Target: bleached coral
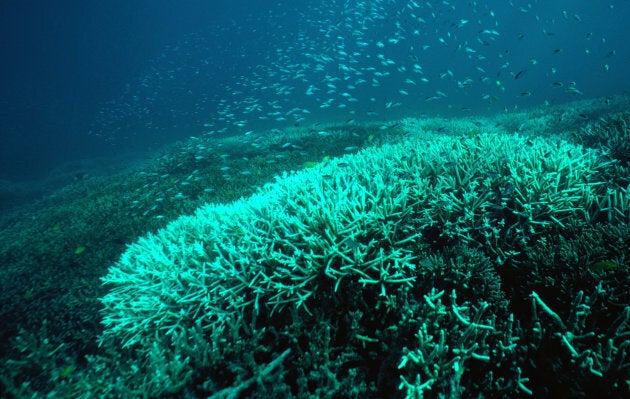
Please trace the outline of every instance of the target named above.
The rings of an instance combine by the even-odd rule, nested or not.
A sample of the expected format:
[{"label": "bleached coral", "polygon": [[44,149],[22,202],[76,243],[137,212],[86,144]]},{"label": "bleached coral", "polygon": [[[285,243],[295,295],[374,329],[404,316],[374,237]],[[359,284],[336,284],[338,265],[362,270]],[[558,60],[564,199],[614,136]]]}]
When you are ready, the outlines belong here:
[{"label": "bleached coral", "polygon": [[[512,320],[503,304],[487,305],[498,294],[482,284],[469,285],[464,268],[451,264],[459,272],[429,288],[426,265],[431,256],[442,257],[457,245],[480,254],[467,259],[497,266],[522,253],[529,242],[571,225],[589,224],[593,215],[610,212],[599,205],[611,189],[599,177],[608,164],[602,164],[596,152],[566,143],[511,135],[478,134],[464,137],[437,137],[429,141],[411,137],[403,143],[367,149],[297,173],[286,174],[250,197],[225,205],[209,204],[133,244],[103,279],[111,290],[103,299],[105,336],[133,350],[144,368],[161,371],[160,359],[181,359],[183,367],[169,378],[162,375],[152,396],[179,389],[194,377],[184,369],[212,369],[225,362],[230,344],[265,348],[266,357],[273,354],[301,369],[301,379],[283,382],[298,390],[308,388],[309,366],[291,357],[308,349],[293,335],[298,325],[302,331],[321,331],[321,323],[326,323],[339,351],[350,357],[397,356],[404,390],[413,395],[415,380],[404,378],[416,371],[423,389],[442,386],[455,375],[444,370],[425,370],[421,359],[429,349],[444,367],[463,367],[466,359],[497,362],[497,356],[516,356],[516,351],[491,349],[510,346]],[[427,312],[428,300],[447,287],[444,304],[434,304],[436,326],[441,324],[447,337],[435,337],[435,325],[428,330],[412,311]],[[205,385],[219,391],[250,377],[254,371],[243,367],[222,381],[210,376]],[[513,384],[493,382],[490,389],[515,392],[526,390],[520,368],[510,364]],[[465,370],[459,369],[456,384],[466,384]],[[467,286],[470,291],[463,303],[458,296]],[[360,366],[353,373],[366,373],[366,368],[379,366]],[[233,363],[247,355],[230,354]],[[459,343],[457,347],[440,345],[440,341]],[[374,355],[365,354],[365,346],[372,346]],[[325,341],[311,336],[314,345]]]}]

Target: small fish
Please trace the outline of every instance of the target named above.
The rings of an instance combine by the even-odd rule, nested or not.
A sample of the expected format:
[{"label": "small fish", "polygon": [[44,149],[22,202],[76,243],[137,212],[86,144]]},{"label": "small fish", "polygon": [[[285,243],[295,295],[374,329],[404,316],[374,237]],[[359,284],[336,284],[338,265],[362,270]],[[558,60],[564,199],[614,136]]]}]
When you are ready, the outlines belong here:
[{"label": "small fish", "polygon": [[567,94],[568,93],[571,93],[581,95],[584,93],[574,87],[570,87],[566,89]]},{"label": "small fish", "polygon": [[342,242],[348,249],[355,249],[360,247],[361,245],[362,244],[358,241],[350,237],[347,238],[347,239]]},{"label": "small fish", "polygon": [[608,260],[603,260],[592,264],[588,267],[591,272],[598,273],[602,273],[605,271],[619,268],[619,266],[616,262]]},{"label": "small fish", "polygon": [[70,365],[63,369],[59,375],[60,378],[63,379],[67,378],[72,374],[76,367],[75,365]]}]

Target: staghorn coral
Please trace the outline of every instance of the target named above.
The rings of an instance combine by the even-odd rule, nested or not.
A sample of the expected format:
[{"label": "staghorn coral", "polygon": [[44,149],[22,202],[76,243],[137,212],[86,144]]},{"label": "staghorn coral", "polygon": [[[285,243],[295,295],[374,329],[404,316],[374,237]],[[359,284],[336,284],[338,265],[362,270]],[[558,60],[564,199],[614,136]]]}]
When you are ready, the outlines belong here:
[{"label": "staghorn coral", "polygon": [[[529,348],[539,348],[546,334],[534,343],[523,326],[532,327],[527,312],[507,310],[508,302],[515,300],[513,266],[533,267],[527,260],[528,248],[555,234],[569,234],[600,219],[621,223],[628,218],[627,207],[604,207],[607,197],[620,189],[600,177],[613,165],[602,161],[597,152],[568,144],[518,136],[482,134],[471,137],[441,137],[428,142],[412,138],[401,144],[373,148],[298,173],[286,174],[250,197],[222,205],[210,204],[131,245],[103,280],[111,290],[103,299],[104,345],[129,349],[129,363],[148,372],[141,388],[151,396],[194,390],[197,394],[210,395],[241,387],[269,363],[276,388],[247,384],[240,395],[263,397],[276,389],[302,398],[314,394],[343,397],[376,397],[460,395],[463,391],[489,395],[525,395],[542,392],[533,384],[535,371],[527,367]],[[138,380],[125,375],[130,390],[138,392]],[[625,368],[623,347],[616,346],[621,369]],[[614,334],[627,334],[627,325],[622,321]],[[603,375],[612,368],[596,369]],[[593,365],[600,358],[587,357]]]},{"label": "staghorn coral", "polygon": [[597,122],[591,123],[584,127],[580,128],[575,137],[586,146],[601,149],[612,157],[620,162],[620,164],[626,167],[630,165],[630,113],[625,112],[621,113],[613,114],[605,118],[600,118]]}]

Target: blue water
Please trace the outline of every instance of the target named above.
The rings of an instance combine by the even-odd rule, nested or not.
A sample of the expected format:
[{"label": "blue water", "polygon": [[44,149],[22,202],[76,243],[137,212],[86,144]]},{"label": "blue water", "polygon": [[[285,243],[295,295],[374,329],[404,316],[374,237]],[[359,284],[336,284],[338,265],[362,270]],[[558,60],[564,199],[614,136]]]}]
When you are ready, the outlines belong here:
[{"label": "blue water", "polygon": [[[628,230],[627,181],[622,168],[628,161],[622,128],[628,119],[611,113],[628,110],[629,1],[561,0],[436,1],[412,0],[1,0],[0,5],[0,258],[3,276],[0,280],[0,397],[67,397],[148,388],[153,394],[185,384],[173,398],[243,390],[299,392],[378,392],[393,396],[420,389],[419,371],[437,381],[433,395],[448,385],[452,392],[513,392],[537,397],[620,396],[629,389],[626,346]],[[288,169],[312,168],[313,185],[301,190],[259,195],[257,205],[230,204]],[[528,134],[470,174],[472,150],[492,135],[478,134],[499,126],[495,131]],[[383,166],[334,160],[368,147],[407,139],[411,144],[381,159]],[[186,329],[187,340],[204,344],[191,364],[174,350],[171,320],[177,328],[195,323],[204,330]],[[129,325],[113,316],[119,304],[138,324],[129,330],[168,331],[148,334],[142,350],[122,345]],[[348,206],[324,199],[320,216],[303,196],[342,195],[347,177],[349,195],[359,194],[360,207]],[[440,132],[460,136],[428,151],[430,163],[415,148]],[[190,378],[157,369],[162,360],[174,366],[201,365]],[[432,351],[434,373],[408,354],[424,347]],[[360,187],[371,177],[387,186],[373,196]],[[226,274],[215,258],[240,253]],[[229,203],[175,221],[205,203]],[[455,327],[435,304],[443,302],[458,320]],[[422,116],[454,117],[455,130],[441,117],[423,126]],[[239,319],[224,333],[211,322]],[[137,385],[162,378],[167,387]],[[308,265],[295,279],[288,267]],[[443,363],[436,351],[449,349],[449,361]],[[271,373],[287,380],[273,388]],[[284,296],[294,308],[282,315]],[[557,137],[570,137],[571,144],[556,145]],[[152,233],[167,225],[163,240]],[[131,259],[138,267],[117,268]],[[500,113],[519,117],[482,118]],[[601,152],[582,151],[577,142]],[[517,168],[508,153],[525,163]],[[234,222],[215,224],[233,214]],[[235,287],[233,305],[226,292]],[[446,364],[450,374],[436,373]],[[445,171],[436,180],[430,171]],[[262,232],[260,241],[245,242]]]},{"label": "blue water", "polygon": [[40,1],[4,0],[0,12],[2,110],[0,120],[0,179],[7,184],[46,178],[56,171],[77,169],[126,154],[142,153],[183,138],[206,133],[230,135],[325,121],[372,120],[387,121],[408,115],[468,115],[509,111],[535,105],[620,94],[627,91],[629,54],[627,22],[630,18],[629,1],[401,1],[247,1],[243,0],[135,1]]}]

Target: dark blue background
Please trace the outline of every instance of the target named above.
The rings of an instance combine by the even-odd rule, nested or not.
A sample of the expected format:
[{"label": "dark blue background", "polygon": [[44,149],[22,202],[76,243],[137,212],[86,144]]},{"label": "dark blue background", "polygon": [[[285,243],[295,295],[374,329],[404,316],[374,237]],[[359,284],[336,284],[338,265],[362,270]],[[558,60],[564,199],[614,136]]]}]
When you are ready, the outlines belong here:
[{"label": "dark blue background", "polygon": [[209,25],[221,23],[231,16],[254,11],[256,7],[264,7],[264,2],[251,2],[240,0],[170,0],[135,1],[131,0],[65,0],[61,1],[3,0],[0,6],[0,86],[2,91],[0,122],[0,179],[26,179],[40,176],[56,164],[97,155],[108,155],[121,149],[107,147],[87,133],[101,104],[120,93],[126,84],[144,72],[148,60],[159,54],[165,45],[176,43],[187,33],[206,29]]}]

